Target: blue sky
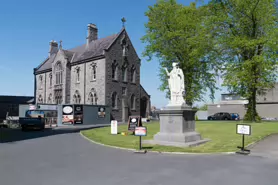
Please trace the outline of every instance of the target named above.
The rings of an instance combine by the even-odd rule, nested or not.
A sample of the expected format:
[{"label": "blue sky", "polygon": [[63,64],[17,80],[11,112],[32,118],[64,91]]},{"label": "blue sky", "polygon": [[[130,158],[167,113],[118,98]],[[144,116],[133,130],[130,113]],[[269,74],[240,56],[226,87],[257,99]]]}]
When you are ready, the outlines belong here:
[{"label": "blue sky", "polygon": [[[138,1],[122,0],[108,0],[104,1],[98,0],[81,0],[77,1],[67,0],[50,0],[46,1],[30,0],[2,0],[0,8],[0,24],[1,22],[0,38],[1,42],[0,47],[0,82],[1,86],[0,91],[0,95],[33,95],[33,68],[36,67],[47,57],[49,48],[49,41],[53,39],[57,41],[63,40],[63,48],[67,49],[86,43],[86,27],[88,23],[95,23],[99,30],[99,37],[104,37],[119,32],[122,26],[121,18],[125,17],[127,21],[126,28],[136,50],[142,60],[141,71],[141,83],[151,96],[152,105],[159,107],[165,106],[169,101],[165,98],[165,93],[158,90],[160,82],[158,75],[159,64],[157,60],[148,62],[141,56],[145,46],[140,39],[145,33],[144,23],[148,22],[144,14],[147,10],[149,5],[153,5],[157,0],[142,0]],[[179,2],[187,5],[193,0],[184,0]],[[216,101],[219,97],[219,91],[216,95]]]}]

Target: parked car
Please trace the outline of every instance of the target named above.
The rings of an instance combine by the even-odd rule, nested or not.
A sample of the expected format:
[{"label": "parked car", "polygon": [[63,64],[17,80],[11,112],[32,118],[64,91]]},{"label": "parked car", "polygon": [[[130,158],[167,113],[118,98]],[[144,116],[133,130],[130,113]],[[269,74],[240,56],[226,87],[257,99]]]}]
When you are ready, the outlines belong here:
[{"label": "parked car", "polygon": [[44,111],[40,110],[29,110],[25,112],[25,117],[20,117],[19,119],[19,123],[21,127],[22,131],[24,131],[28,129],[35,129],[44,130],[45,128],[45,118]]},{"label": "parked car", "polygon": [[22,131],[24,131],[28,129],[35,129],[44,130],[45,128],[45,119],[40,117],[36,118],[19,118],[19,122],[21,126]]},{"label": "parked car", "polygon": [[240,120],[240,117],[238,113],[231,113],[231,119],[234,120]]},{"label": "parked car", "polygon": [[214,115],[207,116],[209,117],[206,119],[211,120],[231,120],[232,118],[230,114],[226,112],[217,112],[219,113],[215,113]]}]

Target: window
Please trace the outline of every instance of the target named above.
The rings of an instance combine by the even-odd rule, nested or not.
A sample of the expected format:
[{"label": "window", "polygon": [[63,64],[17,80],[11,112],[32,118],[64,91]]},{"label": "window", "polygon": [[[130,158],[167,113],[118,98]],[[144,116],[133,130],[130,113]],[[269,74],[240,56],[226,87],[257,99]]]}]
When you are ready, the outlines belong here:
[{"label": "window", "polygon": [[127,68],[125,64],[122,68],[122,81],[125,82],[127,81]]},{"label": "window", "polygon": [[91,70],[90,75],[91,81],[95,81],[96,79],[96,63],[92,62],[94,63],[91,63],[90,67],[91,65]]},{"label": "window", "polygon": [[52,85],[52,73],[50,73],[49,76],[49,86],[51,89]]},{"label": "window", "polygon": [[52,94],[49,94],[48,101],[47,101],[50,105],[52,102]]},{"label": "window", "polygon": [[39,84],[41,86],[39,86],[41,90],[43,87],[43,76],[41,74],[39,77]]},{"label": "window", "polygon": [[43,103],[43,100],[42,95],[39,95],[37,103]]},{"label": "window", "polygon": [[112,107],[113,109],[117,109],[117,94],[118,93],[114,92],[112,94]]},{"label": "window", "polygon": [[126,95],[127,93],[127,88],[126,87],[122,87],[122,95]]},{"label": "window", "polygon": [[92,89],[90,93],[89,94],[89,98],[90,104],[95,105],[97,105],[97,97],[95,89]]},{"label": "window", "polygon": [[136,70],[134,65],[131,70],[131,82],[134,83],[136,82]]},{"label": "window", "polygon": [[55,90],[54,95],[56,105],[57,104],[62,104],[62,100],[63,102],[62,98],[63,98],[62,94],[62,90]]},{"label": "window", "polygon": [[118,80],[118,63],[117,65],[116,60],[114,60],[114,62],[112,64],[112,79],[114,80]]},{"label": "window", "polygon": [[62,73],[62,66],[61,62],[58,62],[55,67],[56,82],[56,85],[59,85],[63,83],[62,76],[63,78]]},{"label": "window", "polygon": [[76,76],[76,83],[79,83],[80,81],[80,67],[79,66],[75,68]]},{"label": "window", "polygon": [[80,104],[81,102],[81,97],[79,91],[76,90],[74,95],[73,96],[73,103],[76,104]]},{"label": "window", "polygon": [[92,66],[92,71],[91,72],[92,74],[91,75],[92,77],[91,78],[93,81],[96,80],[96,66]]},{"label": "window", "polygon": [[136,109],[135,104],[135,96],[134,93],[131,97],[131,109],[134,110]]}]

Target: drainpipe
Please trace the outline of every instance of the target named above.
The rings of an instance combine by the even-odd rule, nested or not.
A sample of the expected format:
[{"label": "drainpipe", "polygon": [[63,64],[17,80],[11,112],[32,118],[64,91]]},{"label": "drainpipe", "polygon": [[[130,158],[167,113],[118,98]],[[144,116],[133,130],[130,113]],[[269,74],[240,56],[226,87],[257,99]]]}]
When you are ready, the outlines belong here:
[{"label": "drainpipe", "polygon": [[36,92],[37,88],[36,77],[36,73],[35,75],[36,71],[36,68],[33,68],[34,80],[34,104],[36,104]]},{"label": "drainpipe", "polygon": [[84,103],[85,105],[86,93],[86,63],[84,63],[84,95],[83,100],[84,98]]},{"label": "drainpipe", "polygon": [[47,73],[45,73],[45,79],[44,92],[44,101],[42,101],[46,103],[46,79]]}]

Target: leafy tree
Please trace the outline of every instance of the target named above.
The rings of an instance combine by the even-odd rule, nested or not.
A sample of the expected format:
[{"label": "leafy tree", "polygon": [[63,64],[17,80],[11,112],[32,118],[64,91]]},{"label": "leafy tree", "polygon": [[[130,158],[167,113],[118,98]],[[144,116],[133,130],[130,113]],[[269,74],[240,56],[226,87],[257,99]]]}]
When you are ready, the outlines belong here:
[{"label": "leafy tree", "polygon": [[161,66],[159,75],[162,82],[160,89],[161,91],[167,90],[167,97],[169,97],[169,92],[167,80],[168,78],[163,67],[166,67],[171,70],[173,61],[179,63],[179,66],[183,71],[185,78],[185,89],[186,93],[185,97],[187,104],[192,106],[193,102],[203,100],[203,96],[209,89],[211,98],[212,100],[214,97],[214,92],[216,88],[215,78],[215,74],[213,70],[214,63],[208,54],[213,47],[213,41],[210,34],[207,34],[207,29],[204,24],[203,20],[205,20],[207,11],[201,7],[197,8],[195,3],[191,3],[190,6],[184,6],[176,2],[176,0],[159,0],[154,6],[150,6],[148,11],[145,14],[149,19],[147,24],[145,24],[146,30],[146,34],[142,39],[143,42],[147,44],[143,56],[148,57],[149,62],[153,56],[159,59],[160,65]]},{"label": "leafy tree", "polygon": [[245,120],[252,121],[257,121],[260,119],[256,110],[256,99],[257,95],[263,95],[268,88],[273,88],[276,81],[277,65],[277,40],[278,36],[277,23],[277,8],[274,0],[212,0],[207,7],[210,12],[210,16],[206,20],[206,25],[211,31],[216,43],[214,51],[219,51],[216,57],[220,61],[222,61],[223,71],[224,84],[232,92],[247,98],[249,101],[247,112],[245,116]]},{"label": "leafy tree", "polygon": [[208,110],[208,106],[209,105],[205,104],[198,109],[202,111],[207,111]]}]

